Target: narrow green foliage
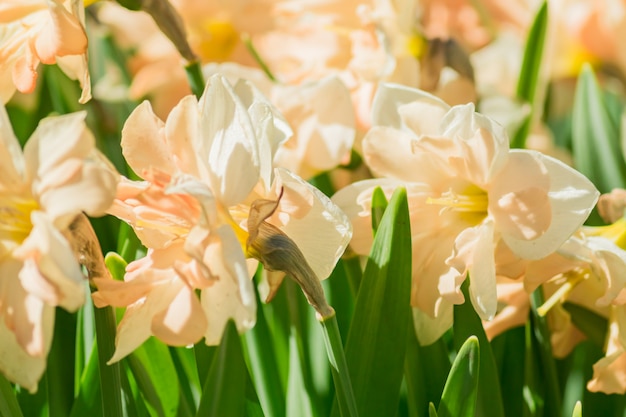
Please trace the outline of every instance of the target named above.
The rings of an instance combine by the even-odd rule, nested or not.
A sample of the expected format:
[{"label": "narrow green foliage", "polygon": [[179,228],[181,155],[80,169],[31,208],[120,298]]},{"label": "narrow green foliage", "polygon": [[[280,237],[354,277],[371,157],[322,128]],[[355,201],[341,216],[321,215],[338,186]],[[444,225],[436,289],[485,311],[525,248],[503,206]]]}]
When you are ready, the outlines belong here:
[{"label": "narrow green foliage", "polygon": [[428,408],[428,413],[429,417],[438,417],[437,409],[436,409],[434,404],[433,403],[429,403]]},{"label": "narrow green foliage", "polygon": [[429,346],[420,346],[415,333],[414,326],[411,319],[408,333],[404,375],[407,388],[408,406],[412,416],[421,416],[426,414],[430,403],[438,406],[448,374],[451,367],[449,352],[443,337]]},{"label": "narrow green foliage", "polygon": [[585,64],[578,79],[574,103],[572,125],[572,147],[575,166],[593,182],[602,194],[610,191],[614,188],[626,188],[626,164],[620,146],[620,137],[619,124],[611,117],[604,95],[590,66]]},{"label": "narrow green foliage", "polygon": [[0,416],[7,417],[21,417],[23,416],[17,400],[15,394],[11,385],[1,372],[0,375]]},{"label": "narrow green foliage", "polygon": [[556,416],[560,414],[561,410],[561,392],[554,358],[552,354],[552,348],[550,336],[550,332],[548,328],[547,319],[538,315],[535,310],[544,303],[543,290],[540,286],[531,296],[531,303],[532,307],[531,316],[531,326],[533,339],[535,342],[536,350],[540,365],[541,379],[544,384],[544,399],[546,414],[550,416]]},{"label": "narrow green foliage", "polygon": [[179,382],[175,367],[167,347],[163,343],[152,337],[145,342],[126,358],[139,389],[145,402],[155,415],[162,417],[175,417],[178,410],[180,397],[178,388]]},{"label": "narrow green foliage", "polygon": [[80,380],[79,390],[70,413],[70,417],[79,417],[83,416],[98,417],[103,415],[101,390],[99,377],[98,358],[98,353],[97,344],[94,342],[87,364],[82,373]]},{"label": "narrow green foliage", "polygon": [[[397,409],[402,378],[410,315],[411,259],[411,242],[410,225],[406,190],[398,189],[394,193],[380,223],[360,286],[353,317],[346,345],[346,355],[359,414],[363,416],[379,416],[393,414]],[[336,408],[334,415],[338,415]]]},{"label": "narrow green foliage", "polygon": [[[263,308],[257,308],[257,320],[254,328],[246,332],[244,336],[246,356],[248,357],[249,368],[258,391],[260,401],[268,415],[278,417],[285,416],[285,388],[282,383],[276,357],[276,351],[274,345],[274,340],[267,336],[271,334]],[[255,291],[257,300],[257,305],[261,306],[261,301],[259,297],[258,291]]]},{"label": "narrow green foliage", "polygon": [[533,114],[537,106],[536,100],[538,84],[548,21],[548,11],[547,2],[544,1],[537,14],[529,32],[526,44],[522,66],[517,86],[517,96],[521,101],[531,104],[531,113],[519,129],[516,134],[511,143],[511,148],[524,148],[529,131],[533,122]]},{"label": "narrow green foliage", "polygon": [[268,78],[269,79],[274,82],[277,82],[277,80],[273,74],[268,66],[262,58],[253,44],[252,39],[247,35],[243,35],[242,39],[245,46],[248,51]]},{"label": "narrow green foliage", "polygon": [[51,348],[47,360],[46,377],[47,381],[48,401],[51,415],[69,415],[72,405],[74,397],[74,374],[77,316],[68,312],[61,308],[57,307],[55,311],[55,319],[54,334]]},{"label": "narrow green foliage", "polygon": [[197,417],[221,417],[226,416],[233,417],[244,416],[246,408],[246,396],[247,372],[240,337],[237,331],[235,323],[231,320],[226,325],[221,342],[213,359],[203,390],[201,399],[197,413]]},{"label": "narrow green foliage", "polygon": [[571,319],[574,325],[586,335],[588,339],[601,348],[605,345],[605,341],[608,330],[608,323],[607,319],[581,306],[571,303],[564,303],[563,305],[564,309],[570,313]]},{"label": "narrow green foliage", "polygon": [[387,199],[383,191],[380,187],[376,187],[373,192],[372,196],[371,205],[371,212],[372,228],[375,234],[377,232],[379,225],[388,203]]},{"label": "narrow green foliage", "polygon": [[477,396],[479,383],[480,346],[477,336],[471,336],[466,341],[461,348],[458,353],[453,364],[444,388],[438,410],[438,415],[442,417],[473,417],[475,413]]},{"label": "narrow green foliage", "polygon": [[103,411],[104,417],[118,417],[123,416],[122,392],[120,366],[119,362],[107,366],[107,361],[112,357],[115,350],[116,320],[114,309],[109,306],[102,308],[95,308],[94,315],[95,313],[96,332],[98,343],[98,352]]},{"label": "narrow green foliage", "polygon": [[490,417],[504,417],[504,410],[498,372],[492,350],[483,328],[482,322],[475,311],[471,303],[469,293],[469,281],[472,277],[468,277],[461,287],[466,301],[464,304],[454,306],[454,345],[458,350],[470,336],[476,336],[481,346],[480,376],[476,409],[476,414],[481,416]]},{"label": "narrow green foliage", "polygon": [[582,417],[582,405],[580,401],[577,401],[575,405],[573,410],[572,417]]}]

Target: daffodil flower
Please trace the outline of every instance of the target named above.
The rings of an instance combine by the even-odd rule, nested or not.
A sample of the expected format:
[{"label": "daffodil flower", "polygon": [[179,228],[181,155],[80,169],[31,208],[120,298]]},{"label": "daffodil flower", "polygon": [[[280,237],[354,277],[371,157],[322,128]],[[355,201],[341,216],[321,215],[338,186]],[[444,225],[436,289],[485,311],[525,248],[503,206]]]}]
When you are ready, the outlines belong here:
[{"label": "daffodil flower", "polygon": [[70,223],[83,212],[92,215],[103,215],[113,201],[118,176],[107,161],[96,151],[94,138],[86,126],[84,112],[43,119],[22,150],[13,132],[4,107],[0,107],[0,370],[10,380],[34,392],[46,365],[46,357],[51,345],[54,323],[55,307],[59,306],[71,312],[75,311],[84,303],[85,279],[68,238]]},{"label": "daffodil flower", "polygon": [[87,65],[87,37],[84,26],[84,8],[82,0],[4,0],[0,6],[0,98],[4,104],[11,98],[16,89],[24,93],[30,93],[35,89],[37,77],[37,68],[39,64],[57,64],[71,79],[78,79],[82,88],[82,94],[78,102],[84,103],[91,99],[90,78]]},{"label": "daffodil flower", "polygon": [[[147,257],[129,264],[125,281],[95,280],[99,289],[94,298],[97,305],[129,306],[119,327],[116,352],[112,360],[117,360],[129,353],[152,334],[172,345],[195,343],[204,335],[207,344],[218,344],[226,321],[233,317],[240,332],[255,324],[256,303],[246,259],[270,249],[262,245],[251,250],[249,224],[260,228],[262,221],[273,225],[296,245],[318,278],[327,278],[351,237],[350,225],[346,217],[322,194],[300,178],[283,169],[272,170],[272,161],[276,148],[292,133],[284,119],[251,84],[240,80],[233,88],[221,74],[210,78],[199,102],[194,96],[187,96],[174,108],[165,123],[156,117],[146,101],[129,116],[122,133],[122,149],[128,163],[146,181],[140,182],[122,180],[117,198],[110,212],[131,224],[144,244],[149,248]],[[277,207],[257,222],[248,223],[251,207],[260,200],[277,201]],[[274,290],[282,278],[278,276],[270,283]],[[200,290],[200,300],[194,299],[196,290]]]},{"label": "daffodil flower", "polygon": [[[404,185],[408,191],[413,241],[413,270],[412,305],[417,309],[414,314],[422,343],[433,342],[452,325],[452,305],[465,302],[459,286],[470,275],[470,299],[480,317],[487,320],[495,316],[497,304],[495,247],[500,242],[508,246],[515,256],[525,259],[540,259],[557,250],[584,222],[596,201],[598,194],[592,183],[581,174],[557,160],[534,151],[509,149],[509,141],[504,129],[490,119],[475,112],[472,104],[450,107],[437,98],[420,91],[392,84],[385,84],[380,87],[374,102],[373,127],[363,140],[363,158],[374,174],[382,178],[352,185],[338,192],[332,199],[357,222],[367,221],[368,206],[363,204],[374,186],[382,185],[387,189],[397,185]],[[356,239],[362,249],[367,247],[372,235],[366,230],[354,231]]]}]

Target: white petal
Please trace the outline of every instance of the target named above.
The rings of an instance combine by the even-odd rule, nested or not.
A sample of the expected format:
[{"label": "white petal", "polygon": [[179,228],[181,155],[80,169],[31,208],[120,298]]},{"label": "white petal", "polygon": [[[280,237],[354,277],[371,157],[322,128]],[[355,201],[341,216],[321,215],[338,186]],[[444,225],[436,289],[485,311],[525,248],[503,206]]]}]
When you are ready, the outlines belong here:
[{"label": "white petal", "polygon": [[193,147],[198,150],[200,160],[208,168],[209,174],[208,180],[214,193],[225,206],[232,206],[243,201],[259,180],[260,176],[259,145],[247,110],[236,95],[232,88],[222,76],[214,75],[209,80],[200,102],[201,116],[200,123],[202,128]]},{"label": "white petal", "polygon": [[[432,134],[436,133],[441,117],[448,111],[450,107],[440,99],[423,91],[401,85],[388,83],[381,83],[374,98],[372,106],[372,126],[386,126],[398,129],[404,129],[403,118],[407,117],[406,111],[402,116],[399,110],[401,106],[415,102],[418,104],[411,105],[411,111],[409,111],[416,119],[423,121],[423,126],[418,133],[428,134]],[[415,112],[420,108],[423,112]]]},{"label": "white petal", "polygon": [[[584,175],[555,159],[534,151],[512,150],[509,158],[534,158],[542,163],[548,171],[550,178],[550,183],[548,194],[551,206],[551,223],[548,229],[538,238],[531,240],[519,239],[509,234],[503,233],[502,238],[515,254],[526,259],[540,259],[555,251],[583,224],[597,201],[599,194],[595,187]],[[524,181],[525,173],[520,172],[518,181]]]},{"label": "white petal", "polygon": [[[314,187],[287,170],[278,168],[275,172],[280,184],[288,190],[284,192],[304,193],[309,195],[301,196],[313,203],[305,217],[290,216],[280,227],[284,233],[293,240],[301,251],[320,280],[328,277],[350,241],[352,234],[352,226],[346,215],[326,196]],[[280,204],[276,214],[280,217]]]},{"label": "white petal", "polygon": [[429,345],[437,341],[446,331],[452,327],[453,323],[453,305],[443,301],[439,309],[440,313],[436,318],[432,318],[427,314],[423,312],[418,308],[412,308],[414,328],[420,345],[425,346]]}]

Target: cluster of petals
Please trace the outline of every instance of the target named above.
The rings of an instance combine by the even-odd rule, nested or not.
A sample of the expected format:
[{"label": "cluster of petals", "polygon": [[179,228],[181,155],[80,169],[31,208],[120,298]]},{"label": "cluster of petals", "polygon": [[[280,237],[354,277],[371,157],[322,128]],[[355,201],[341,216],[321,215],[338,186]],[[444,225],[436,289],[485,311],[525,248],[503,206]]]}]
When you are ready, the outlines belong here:
[{"label": "cluster of petals", "polygon": [[4,0],[0,6],[0,99],[4,104],[11,98],[16,89],[23,93],[32,93],[36,86],[38,64],[57,64],[71,79],[78,79],[83,89],[79,102],[83,103],[91,99],[90,80],[87,64],[87,37],[84,26],[84,9],[82,0]]},{"label": "cluster of petals", "polygon": [[13,132],[4,107],[0,108],[0,370],[7,378],[33,392],[46,367],[46,357],[51,345],[56,306],[75,312],[84,302],[86,290],[85,279],[67,234],[69,226],[77,216],[84,212],[92,216],[103,215],[113,202],[118,178],[118,174],[95,148],[95,139],[85,124],[85,112],[43,119],[22,150]]},{"label": "cluster of petals", "polygon": [[452,325],[452,305],[465,302],[460,286],[470,274],[469,295],[474,308],[483,319],[492,319],[497,309],[496,282],[497,245],[505,245],[515,258],[540,259],[557,250],[585,221],[598,197],[596,188],[581,174],[557,160],[534,151],[509,149],[508,137],[502,127],[483,115],[476,113],[472,104],[450,107],[439,99],[421,91],[393,84],[382,84],[374,101],[373,126],[363,141],[363,159],[378,178],[355,183],[339,191],[332,199],[349,215],[356,227],[352,247],[357,253],[366,254],[373,238],[364,225],[369,221],[371,192],[377,185],[388,191],[399,186],[406,187],[409,200],[413,249],[413,281],[411,299],[418,336],[423,344],[433,342]]},{"label": "cluster of petals", "polygon": [[[255,324],[256,304],[249,270],[256,270],[256,262],[247,259],[248,217],[251,205],[257,200],[279,200],[278,209],[266,220],[292,239],[320,280],[328,276],[351,238],[351,226],[347,219],[329,199],[300,178],[286,170],[272,168],[272,157],[280,143],[292,133],[284,119],[248,81],[239,81],[233,87],[221,74],[210,77],[201,99],[187,95],[173,110],[164,123],[154,114],[148,101],[142,104],[129,116],[122,133],[122,149],[129,166],[145,181],[122,180],[111,213],[130,224],[148,250],[147,256],[129,264],[124,282],[107,279],[95,280],[98,290],[93,296],[96,305],[112,305],[127,308],[119,327],[113,361],[122,359],[152,334],[170,345],[186,345],[197,342],[204,336],[207,344],[218,344],[227,319],[233,319],[241,332]],[[275,276],[271,283],[275,287],[282,277]]]},{"label": "cluster of petals", "polygon": [[501,307],[493,320],[483,323],[488,337],[492,338],[511,328],[524,324],[527,320],[530,306],[529,293],[541,287],[547,302],[537,310],[541,314],[546,314],[551,332],[552,352],[557,357],[566,357],[578,343],[587,337],[573,322],[571,315],[563,306],[565,302],[575,304],[609,320],[609,334],[607,339],[606,356],[594,364],[594,374],[588,385],[588,389],[595,392],[600,391],[608,394],[626,392],[626,375],[623,364],[626,359],[625,327],[626,323],[626,251],[616,244],[616,237],[624,231],[624,221],[609,226],[597,227],[584,227],[567,240],[556,252],[540,260],[514,262],[498,264],[498,300]]}]

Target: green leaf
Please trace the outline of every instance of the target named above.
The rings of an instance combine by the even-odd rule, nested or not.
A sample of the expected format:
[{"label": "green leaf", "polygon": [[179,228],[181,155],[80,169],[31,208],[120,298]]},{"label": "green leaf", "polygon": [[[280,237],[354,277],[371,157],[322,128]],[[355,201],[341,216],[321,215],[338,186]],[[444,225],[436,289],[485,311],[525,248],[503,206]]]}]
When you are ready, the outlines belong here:
[{"label": "green leaf", "polygon": [[475,414],[478,389],[480,357],[480,348],[477,336],[471,336],[466,341],[458,352],[447,379],[438,409],[438,415],[442,417],[473,417]]},{"label": "green leaf", "polygon": [[577,401],[575,405],[573,410],[572,417],[582,417],[582,403],[579,401]]},{"label": "green leaf", "polygon": [[0,416],[7,417],[23,417],[20,407],[12,387],[8,380],[4,376],[1,372],[0,375]]},{"label": "green leaf", "polygon": [[68,312],[58,306],[55,310],[55,317],[54,334],[51,348],[48,355],[46,372],[48,397],[49,406],[51,415],[69,415],[74,398],[74,373],[77,319],[77,315]]},{"label": "green leaf", "polygon": [[[252,378],[255,382],[261,403],[269,416],[273,416],[280,417],[285,415],[285,388],[282,383],[278,366],[276,355],[276,351],[264,311],[262,308],[257,308],[257,320],[254,328],[246,332],[244,336],[246,356],[249,358],[248,362]],[[257,290],[256,292],[257,306],[261,306],[261,301]]]},{"label": "green leaf", "polygon": [[572,147],[574,163],[578,170],[588,177],[602,193],[610,192],[614,188],[626,188],[626,165],[621,151],[619,125],[613,119],[607,107],[607,103],[590,66],[586,64],[583,68],[577,82],[573,111],[572,128]]},{"label": "green leaf", "polygon": [[388,203],[387,199],[381,187],[376,187],[373,192],[372,196],[371,205],[371,214],[372,228],[375,234],[378,229],[379,225]]},{"label": "green leaf", "polygon": [[443,338],[438,339],[435,343],[427,346],[420,346],[415,333],[412,319],[409,328],[404,374],[408,393],[408,405],[412,416],[422,416],[427,414],[430,402],[436,407],[439,403],[451,365],[449,353],[445,342]]},{"label": "green leaf", "polygon": [[111,275],[114,279],[119,281],[123,281],[124,279],[126,268],[128,264],[124,258],[118,254],[114,252],[108,252],[105,257],[105,264]]},{"label": "green leaf", "polygon": [[363,416],[383,416],[398,408],[410,316],[411,264],[412,257],[410,224],[406,190],[401,188],[395,191],[383,216],[379,226],[360,286],[345,351],[359,414]]},{"label": "green leaf", "polygon": [[89,415],[91,417],[98,417],[103,415],[101,391],[99,376],[98,357],[97,343],[94,343],[87,363],[81,375],[78,394],[74,402],[70,415],[70,417],[80,417]]},{"label": "green leaf", "polygon": [[593,342],[598,346],[602,348],[605,344],[606,337],[608,330],[608,323],[607,319],[581,306],[571,303],[564,303],[563,306],[566,311],[569,312],[573,324],[587,336],[589,340]]},{"label": "green leaf", "polygon": [[489,342],[486,336],[480,319],[469,301],[470,297],[468,292],[469,282],[473,277],[468,277],[463,284],[462,287],[466,302],[460,305],[454,305],[454,343],[455,347],[460,348],[465,341],[471,336],[477,337],[481,347],[480,374],[477,403],[476,406],[476,415],[488,417],[504,417],[504,410],[498,373],[494,356]]},{"label": "green leaf", "polygon": [[547,2],[544,1],[537,14],[530,29],[526,44],[522,66],[517,87],[517,97],[524,102],[530,103],[531,107],[531,112],[527,119],[522,125],[512,140],[511,145],[512,148],[524,148],[527,136],[533,121],[533,111],[538,107],[535,101],[537,97],[537,89],[544,48],[548,18],[548,11]]},{"label": "green leaf", "polygon": [[428,408],[429,417],[438,417],[437,411],[433,403],[431,403],[433,402],[429,403]]},{"label": "green leaf", "polygon": [[215,355],[204,386],[197,415],[199,417],[236,417],[245,415],[245,408],[247,373],[240,338],[235,324],[231,319],[226,326],[221,342]]},{"label": "green leaf", "polygon": [[500,381],[504,410],[506,416],[521,416],[523,408],[523,400],[524,378],[526,365],[525,358],[525,332],[524,327],[518,327],[509,330],[495,337],[491,342],[491,346],[499,372]]},{"label": "green leaf", "polygon": [[151,337],[126,358],[139,389],[149,408],[156,415],[160,417],[176,417],[179,405],[179,383],[175,367],[167,346],[155,338]]}]

